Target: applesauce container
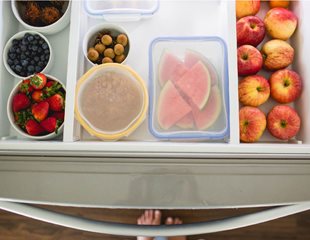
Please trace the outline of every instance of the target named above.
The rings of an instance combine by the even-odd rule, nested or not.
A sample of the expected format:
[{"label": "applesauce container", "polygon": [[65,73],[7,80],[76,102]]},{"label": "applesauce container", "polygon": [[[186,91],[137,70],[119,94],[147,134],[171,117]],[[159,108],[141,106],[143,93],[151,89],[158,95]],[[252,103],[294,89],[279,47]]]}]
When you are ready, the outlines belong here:
[{"label": "applesauce container", "polygon": [[79,80],[76,87],[75,104],[75,117],[88,133],[103,140],[117,140],[121,138],[129,136],[134,130],[138,128],[145,118],[148,106],[148,95],[147,88],[143,80],[134,70],[127,66],[114,63],[109,63],[101,65],[95,66],[83,75]]}]

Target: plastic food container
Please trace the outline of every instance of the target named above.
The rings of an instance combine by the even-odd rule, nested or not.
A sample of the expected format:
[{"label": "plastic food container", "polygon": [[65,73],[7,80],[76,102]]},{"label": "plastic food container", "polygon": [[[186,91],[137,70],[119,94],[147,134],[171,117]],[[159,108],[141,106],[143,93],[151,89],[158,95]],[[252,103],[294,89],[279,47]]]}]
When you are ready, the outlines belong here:
[{"label": "plastic food container", "polygon": [[12,10],[17,20],[26,28],[35,31],[41,32],[47,34],[54,34],[61,31],[62,30],[67,26],[70,21],[71,5],[71,0],[65,2],[64,6],[63,7],[63,15],[55,22],[49,25],[45,26],[33,26],[27,23],[23,20],[21,16],[22,8],[24,8],[24,6],[23,5],[18,3],[18,1],[14,0],[12,0],[11,3]]},{"label": "plastic food container", "polygon": [[85,0],[85,9],[88,14],[93,17],[102,18],[108,21],[136,21],[146,17],[150,17],[158,10],[159,6],[159,0],[142,0],[144,1],[138,0]]},{"label": "plastic food container", "polygon": [[149,50],[149,75],[150,79],[149,90],[150,97],[149,128],[151,133],[156,137],[162,139],[226,139],[229,133],[228,82],[227,50],[225,42],[219,37],[203,37],[159,37],[152,41]]},{"label": "plastic food container", "polygon": [[129,135],[142,123],[146,116],[148,105],[148,97],[147,88],[142,78],[133,70],[127,66],[114,63],[108,63],[93,67],[85,74],[81,77],[77,84],[75,102],[75,111],[76,117],[79,122],[86,130],[90,134],[104,140],[116,140]]}]

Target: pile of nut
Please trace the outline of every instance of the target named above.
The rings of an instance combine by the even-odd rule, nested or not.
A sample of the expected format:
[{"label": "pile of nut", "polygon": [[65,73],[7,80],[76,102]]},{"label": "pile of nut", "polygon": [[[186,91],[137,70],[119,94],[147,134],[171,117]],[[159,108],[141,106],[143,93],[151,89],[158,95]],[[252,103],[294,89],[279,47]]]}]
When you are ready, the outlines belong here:
[{"label": "pile of nut", "polygon": [[128,53],[129,44],[128,43],[128,38],[125,33],[113,34],[108,30],[105,31],[101,32],[97,35],[94,45],[88,49],[87,58],[92,62],[96,64],[111,63],[115,62],[116,63],[122,63],[125,59]]}]

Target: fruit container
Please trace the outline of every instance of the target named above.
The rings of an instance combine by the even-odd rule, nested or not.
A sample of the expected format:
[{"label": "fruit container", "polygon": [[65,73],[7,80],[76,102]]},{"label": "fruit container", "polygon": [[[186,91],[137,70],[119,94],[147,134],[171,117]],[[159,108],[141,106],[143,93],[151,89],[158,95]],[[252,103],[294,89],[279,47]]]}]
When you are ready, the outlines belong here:
[{"label": "fruit container", "polygon": [[229,111],[228,107],[229,91],[227,55],[226,43],[219,37],[202,36],[200,37],[160,37],[153,40],[150,45],[149,73],[150,81],[149,86],[150,98],[149,127],[152,134],[161,139],[217,139],[222,140],[229,138]]},{"label": "fruit container", "polygon": [[139,127],[145,118],[148,107],[148,94],[146,85],[142,78],[128,66],[120,65],[116,63],[107,63],[92,68],[80,78],[76,88],[75,105],[75,114],[77,119],[87,132],[93,136],[106,140],[116,140],[128,136]]},{"label": "fruit container", "polygon": [[150,17],[158,10],[159,6],[159,0],[147,0],[143,1],[137,0],[115,0],[86,0],[84,3],[85,10],[90,16],[98,18],[103,18],[107,21],[137,21],[141,19]]},{"label": "fruit container", "polygon": [[23,1],[12,0],[11,3],[11,7],[14,15],[21,25],[22,25],[27,29],[34,31],[37,31],[46,34],[54,34],[66,28],[70,21],[70,17],[71,9],[70,11],[71,4],[71,0],[67,1],[64,1],[64,2],[63,6],[57,6],[58,11],[56,10],[59,14],[60,10],[62,13],[61,17],[56,21],[51,23],[47,23],[43,26],[35,25],[29,22],[25,21],[24,15],[23,14],[26,10],[27,8],[27,4],[25,0],[23,5],[22,3]]},{"label": "fruit container", "polygon": [[[11,125],[18,134],[20,136],[23,138],[27,139],[38,140],[47,140],[55,138],[60,135],[62,134],[64,125],[63,122],[63,117],[61,117],[61,121],[62,122],[55,123],[58,125],[56,130],[49,133],[47,132],[43,132],[45,133],[37,136],[29,134],[16,123],[14,114],[12,106],[13,104],[13,100],[15,95],[20,92],[20,88],[21,84],[23,84],[24,80],[21,80],[12,90],[9,96],[7,103],[7,114]],[[47,81],[53,81],[59,83],[61,86],[61,92],[65,97],[65,87],[60,80],[55,78],[55,77],[48,75],[44,75],[47,77]],[[31,78],[33,76],[28,76],[27,80]],[[48,116],[48,118],[51,114],[51,111]],[[60,120],[57,116],[57,120]],[[31,104],[35,104],[35,101],[34,103]],[[30,105],[29,108],[30,110]]]},{"label": "fruit container", "polygon": [[[3,53],[3,61],[4,65],[9,73],[16,78],[24,78],[37,72],[41,72],[48,73],[51,69],[53,65],[54,61],[53,57],[53,50],[50,43],[46,37],[42,34],[38,32],[26,30],[27,31],[22,31],[17,33],[10,38],[7,42],[4,48]],[[27,70],[23,71],[27,74],[22,74],[18,73],[12,69],[8,62],[9,59],[13,62],[14,59],[9,58],[11,49],[15,46],[13,46],[13,42],[17,40],[22,41],[26,38],[27,34],[32,36],[33,41],[40,41],[33,38],[39,36],[43,44],[38,45],[42,48],[42,53],[38,53],[36,56],[38,60],[35,62],[36,66],[33,65],[33,69],[29,74]],[[22,60],[27,60],[20,57],[24,54],[20,53],[19,54],[15,52],[15,54],[20,62],[18,63],[20,66],[24,66]],[[32,42],[28,42],[23,46],[28,47]],[[28,63],[25,68],[30,66],[31,62],[28,59]],[[43,64],[40,66],[38,65],[41,60]],[[45,48],[44,50],[41,45],[45,44]],[[46,55],[43,51],[48,51]],[[30,53],[33,51],[27,49]],[[39,69],[34,68],[39,66]],[[32,59],[28,56],[32,60],[34,60],[34,56]],[[43,61],[41,58],[43,55]],[[33,47],[33,45],[30,46]]]},{"label": "fruit container", "polygon": [[[309,140],[309,124],[306,123],[309,116],[308,110],[310,106],[308,104],[306,97],[309,93],[309,85],[306,78],[307,72],[304,67],[304,55],[307,47],[302,40],[303,37],[308,35],[307,31],[303,30],[305,22],[304,17],[304,11],[308,3],[301,1],[294,1],[290,3],[288,10],[293,12],[297,17],[297,26],[296,30],[291,37],[284,41],[294,49],[294,57],[292,63],[287,67],[279,70],[286,69],[295,71],[300,76],[301,82],[301,95],[295,100],[288,103],[281,103],[275,100],[272,96],[272,90],[270,90],[270,95],[267,101],[257,107],[260,110],[265,114],[267,121],[268,119],[268,115],[274,107],[278,106],[287,105],[295,110],[300,118],[300,128],[297,134],[289,139],[282,140],[278,137],[274,137],[268,129],[268,120],[267,122],[267,126],[262,135],[257,141],[257,144],[262,144],[267,143],[268,145],[280,143],[281,144],[285,143],[288,144],[308,144]],[[262,3],[259,11],[256,16],[264,21],[267,12],[271,9],[268,3]],[[263,68],[255,74],[261,76],[268,80],[270,85],[270,76],[278,70],[267,70],[263,63]],[[266,30],[265,36],[256,48],[262,52],[265,43],[276,38],[270,36]],[[238,76],[239,82],[247,76]],[[239,110],[245,105],[239,102]],[[241,145],[249,144],[240,140]],[[273,23],[275,28],[277,23]],[[293,112],[289,115],[295,114]],[[285,110],[289,111],[291,110],[287,109]]]}]

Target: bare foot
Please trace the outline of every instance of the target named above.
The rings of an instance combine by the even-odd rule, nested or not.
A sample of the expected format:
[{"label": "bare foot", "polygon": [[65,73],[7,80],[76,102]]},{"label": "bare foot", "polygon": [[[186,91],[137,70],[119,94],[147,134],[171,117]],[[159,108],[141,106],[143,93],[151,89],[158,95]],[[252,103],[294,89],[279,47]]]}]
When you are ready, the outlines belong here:
[{"label": "bare foot", "polygon": [[[166,220],[165,224],[168,225],[178,224],[182,224],[183,223],[182,220],[181,220],[178,218],[174,218],[174,219],[170,217],[169,216]],[[186,237],[184,236],[178,236],[174,237],[168,237],[168,240],[186,240]]]},{"label": "bare foot", "polygon": [[[140,225],[160,225],[161,221],[161,212],[158,210],[146,210],[137,220],[137,224]],[[155,238],[153,237],[149,237],[139,236],[138,235],[137,240],[152,240]]]}]

